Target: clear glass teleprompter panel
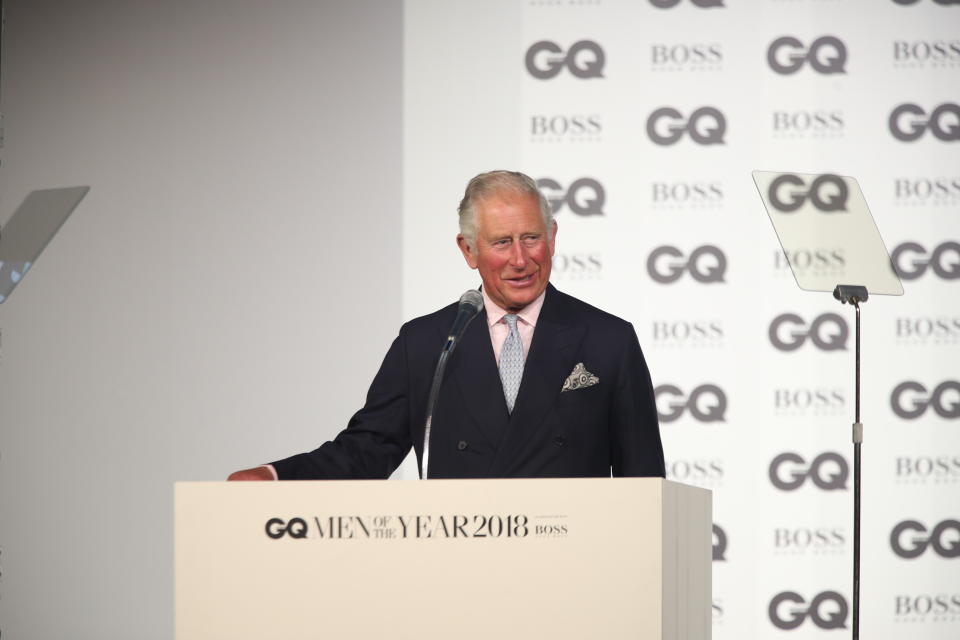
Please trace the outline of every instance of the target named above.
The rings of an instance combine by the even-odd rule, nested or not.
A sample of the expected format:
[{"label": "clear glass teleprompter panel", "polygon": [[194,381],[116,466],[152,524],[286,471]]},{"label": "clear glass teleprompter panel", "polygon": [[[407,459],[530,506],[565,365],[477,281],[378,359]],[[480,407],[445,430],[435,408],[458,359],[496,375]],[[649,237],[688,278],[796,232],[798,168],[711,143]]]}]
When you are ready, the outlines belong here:
[{"label": "clear glass teleprompter panel", "polygon": [[858,183],[854,178],[832,174],[810,174],[764,171],[752,171],[753,178],[798,285],[802,290],[831,292],[839,285],[858,285],[866,287],[869,294],[903,295],[903,288]]},{"label": "clear glass teleprompter panel", "polygon": [[47,245],[89,190],[87,186],[40,190],[31,192],[9,220],[0,230],[0,303],[4,302],[23,278]]}]

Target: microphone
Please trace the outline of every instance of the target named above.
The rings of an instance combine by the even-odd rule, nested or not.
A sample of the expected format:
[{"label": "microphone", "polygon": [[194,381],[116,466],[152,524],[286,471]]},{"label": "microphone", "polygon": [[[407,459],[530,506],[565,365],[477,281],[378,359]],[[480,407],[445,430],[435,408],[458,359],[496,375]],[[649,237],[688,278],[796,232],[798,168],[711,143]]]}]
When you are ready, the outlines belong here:
[{"label": "microphone", "polygon": [[483,305],[483,298],[479,291],[470,289],[461,296],[457,316],[451,328],[446,342],[441,352],[436,366],[428,400],[422,453],[421,464],[421,479],[428,480],[428,470],[430,437],[432,425],[433,412],[435,408],[447,360],[469,324],[478,314]]},{"label": "microphone", "polygon": [[483,298],[479,291],[471,289],[464,293],[460,298],[458,312],[457,316],[450,330],[446,343],[443,348],[443,352],[451,352],[464,333],[468,325],[479,312],[483,305]]}]

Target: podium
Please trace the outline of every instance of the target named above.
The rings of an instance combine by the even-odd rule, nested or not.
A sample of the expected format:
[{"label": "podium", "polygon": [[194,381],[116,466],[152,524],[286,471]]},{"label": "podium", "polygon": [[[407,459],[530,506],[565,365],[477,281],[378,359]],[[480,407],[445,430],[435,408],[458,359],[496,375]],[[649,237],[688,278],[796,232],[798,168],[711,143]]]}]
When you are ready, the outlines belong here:
[{"label": "podium", "polygon": [[263,483],[178,483],[175,488],[175,626],[177,639],[309,638],[524,639],[710,639],[712,530],[710,491],[659,479],[635,478],[394,481],[310,481]]}]

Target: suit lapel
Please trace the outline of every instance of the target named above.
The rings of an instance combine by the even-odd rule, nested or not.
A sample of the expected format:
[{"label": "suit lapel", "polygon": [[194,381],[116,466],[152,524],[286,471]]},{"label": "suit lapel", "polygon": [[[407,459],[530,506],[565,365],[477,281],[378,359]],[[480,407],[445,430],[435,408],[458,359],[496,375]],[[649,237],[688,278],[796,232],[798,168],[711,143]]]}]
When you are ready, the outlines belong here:
[{"label": "suit lapel", "polygon": [[452,356],[447,374],[457,385],[464,406],[477,423],[484,437],[495,447],[499,444],[507,426],[508,415],[500,379],[491,343],[485,310],[472,321]]},{"label": "suit lapel", "polygon": [[[521,452],[526,443],[541,429],[544,419],[555,403],[564,381],[576,363],[574,361],[585,332],[585,327],[570,324],[563,310],[562,301],[554,288],[550,285],[534,333],[533,339],[525,364],[521,384],[513,412],[491,468],[491,476],[506,475],[514,456]],[[502,387],[497,373],[496,381],[502,404]]]}]

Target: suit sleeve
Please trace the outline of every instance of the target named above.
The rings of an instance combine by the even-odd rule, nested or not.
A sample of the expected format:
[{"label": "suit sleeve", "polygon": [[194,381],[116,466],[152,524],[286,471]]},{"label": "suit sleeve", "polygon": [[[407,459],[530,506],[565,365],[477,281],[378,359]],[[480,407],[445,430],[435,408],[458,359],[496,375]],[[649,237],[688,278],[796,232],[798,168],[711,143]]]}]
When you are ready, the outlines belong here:
[{"label": "suit sleeve", "polygon": [[307,479],[386,479],[403,460],[411,446],[408,368],[403,328],[400,335],[395,339],[369,389],[364,407],[353,416],[344,430],[333,440],[325,443],[313,451],[297,455],[272,463],[280,480]]},{"label": "suit sleeve", "polygon": [[653,388],[649,372],[633,326],[628,324],[628,342],[621,357],[618,380],[610,415],[612,455],[612,472],[614,476],[654,476],[665,477],[665,466]]}]

